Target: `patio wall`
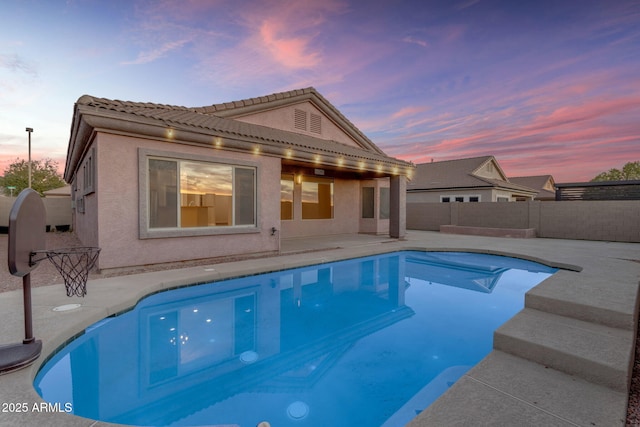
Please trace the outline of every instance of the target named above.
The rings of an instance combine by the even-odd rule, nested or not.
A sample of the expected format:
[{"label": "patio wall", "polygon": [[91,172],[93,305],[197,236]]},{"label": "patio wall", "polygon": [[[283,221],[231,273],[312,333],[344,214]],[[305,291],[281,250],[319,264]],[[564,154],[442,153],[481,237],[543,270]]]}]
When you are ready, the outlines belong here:
[{"label": "patio wall", "polygon": [[[56,197],[46,198],[42,198],[46,212],[46,226],[65,227],[70,227],[72,222],[71,203],[70,197]],[[0,197],[0,232],[6,233],[8,227],[10,211],[16,199],[15,197]]]},{"label": "patio wall", "polygon": [[570,201],[550,202],[531,201],[527,202],[493,203],[407,203],[407,229],[439,231],[441,225],[451,225],[494,228],[535,229],[538,237],[549,238],[630,242],[640,242],[640,201]]}]

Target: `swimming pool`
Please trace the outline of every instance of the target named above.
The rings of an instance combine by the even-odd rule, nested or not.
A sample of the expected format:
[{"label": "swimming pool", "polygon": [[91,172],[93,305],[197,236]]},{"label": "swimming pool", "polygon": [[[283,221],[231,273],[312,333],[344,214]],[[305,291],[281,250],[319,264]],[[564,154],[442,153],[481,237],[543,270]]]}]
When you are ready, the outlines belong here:
[{"label": "swimming pool", "polygon": [[42,398],[83,417],[132,425],[181,426],[197,425],[254,427],[265,420],[272,426],[403,426],[438,397],[463,374],[491,351],[493,331],[523,307],[525,292],[555,272],[553,268],[525,260],[485,254],[405,251],[222,281],[159,293],[145,298],[130,311],[98,322],[52,357],[41,369],[33,384]]}]

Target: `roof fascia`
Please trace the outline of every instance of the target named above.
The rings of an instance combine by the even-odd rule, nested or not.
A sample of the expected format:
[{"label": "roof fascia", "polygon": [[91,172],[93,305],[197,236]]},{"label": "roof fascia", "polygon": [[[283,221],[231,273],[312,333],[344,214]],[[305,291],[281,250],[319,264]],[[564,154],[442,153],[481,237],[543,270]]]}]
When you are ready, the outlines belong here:
[{"label": "roof fascia", "polygon": [[93,127],[88,124],[83,118],[80,105],[76,104],[74,112],[67,152],[67,157],[65,163],[65,169],[63,174],[64,182],[71,183],[74,178],[79,163],[83,157],[95,135]]},{"label": "roof fascia", "polygon": [[[143,136],[147,138],[161,141],[217,148],[232,151],[256,153],[312,164],[332,166],[351,170],[381,173],[388,175],[402,175],[410,177],[414,168],[412,164],[374,153],[368,156],[365,150],[362,155],[336,154],[330,151],[321,152],[322,161],[318,162],[318,152],[304,147],[287,148],[281,143],[245,136],[241,137],[221,130],[215,133],[204,133],[202,129],[191,129],[173,124],[159,122],[159,120],[136,116],[126,113],[100,110],[98,114],[93,113],[97,110],[90,107],[84,108],[80,107],[76,110],[77,114],[75,127],[79,130],[72,134],[70,142],[74,146],[68,157],[65,176],[72,177],[77,166],[93,134],[100,132],[137,137]],[[215,144],[219,139],[220,145]]]},{"label": "roof fascia", "polygon": [[484,190],[503,190],[522,193],[527,194],[537,194],[538,191],[527,187],[519,186],[519,188],[508,186],[503,186],[495,185],[488,183],[485,185],[472,186],[454,187],[448,187],[426,188],[407,188],[407,192],[432,192],[453,191],[457,191]]}]

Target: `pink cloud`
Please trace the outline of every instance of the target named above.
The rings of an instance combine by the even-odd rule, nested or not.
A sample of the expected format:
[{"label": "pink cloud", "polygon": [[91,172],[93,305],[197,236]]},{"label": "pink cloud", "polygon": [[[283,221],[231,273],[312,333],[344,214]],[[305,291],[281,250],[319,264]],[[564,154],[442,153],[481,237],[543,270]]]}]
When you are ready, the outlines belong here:
[{"label": "pink cloud", "polygon": [[402,108],[391,115],[391,119],[397,119],[414,116],[417,114],[423,113],[428,110],[428,107],[422,106],[408,106]]},{"label": "pink cloud", "polygon": [[600,172],[640,159],[640,93],[636,79],[615,68],[609,68],[604,71],[578,73],[572,72],[527,89],[518,89],[526,80],[526,75],[517,81],[497,86],[490,85],[448,97],[439,105],[432,104],[431,114],[418,115],[413,122],[399,119],[396,123],[406,126],[410,123],[412,128],[404,127],[402,133],[387,134],[379,145],[392,155],[417,163],[486,155],[496,156],[509,175],[552,174],[558,182],[588,180]]},{"label": "pink cloud", "polygon": [[406,43],[415,44],[421,46],[425,48],[429,47],[430,45],[427,41],[410,36],[406,36],[401,40]]},{"label": "pink cloud", "polygon": [[178,50],[191,40],[188,39],[184,39],[182,40],[172,41],[164,43],[160,46],[139,53],[135,60],[129,61],[125,61],[120,64],[124,65],[137,65],[149,63],[166,56],[169,53],[173,51]]},{"label": "pink cloud", "polygon": [[312,37],[308,36],[287,36],[281,25],[283,23],[272,21],[266,21],[261,24],[259,35],[261,43],[271,55],[274,61],[287,68],[311,68],[317,66],[321,59],[320,52],[310,49]]},{"label": "pink cloud", "polygon": [[322,51],[315,42],[323,25],[334,15],[342,13],[346,10],[346,4],[337,0],[331,0],[320,2],[305,0],[289,3],[267,0],[261,5],[255,6],[248,10],[243,17],[247,31],[252,34],[247,41],[259,50],[264,49],[270,56],[272,60],[283,67],[296,69],[317,67],[322,58]]}]

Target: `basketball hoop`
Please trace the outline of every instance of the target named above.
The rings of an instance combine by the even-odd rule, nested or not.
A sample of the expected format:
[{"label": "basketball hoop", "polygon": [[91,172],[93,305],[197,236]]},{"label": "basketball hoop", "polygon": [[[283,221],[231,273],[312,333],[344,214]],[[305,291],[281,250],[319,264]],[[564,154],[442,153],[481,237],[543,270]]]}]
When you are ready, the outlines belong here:
[{"label": "basketball hoop", "polygon": [[[94,247],[73,247],[50,250],[38,251],[32,252],[32,263],[36,263],[46,257],[56,268],[64,280],[67,296],[73,296],[84,297],[87,292],[86,288],[89,272],[95,264],[98,258],[100,252],[100,248]],[[45,255],[38,259],[33,259],[33,256],[40,254]]]},{"label": "basketball hoop", "polygon": [[[64,280],[68,296],[86,296],[86,284],[90,270],[96,263],[101,248],[86,247],[69,248],[45,251],[46,210],[39,194],[30,188],[22,191],[16,199],[9,215],[8,240],[8,269],[12,275],[22,277],[25,339],[20,343],[0,345],[0,375],[29,366],[40,356],[43,341],[34,339],[33,330],[30,274],[42,259],[47,258],[54,264]],[[38,254],[44,255],[37,258]]]}]

